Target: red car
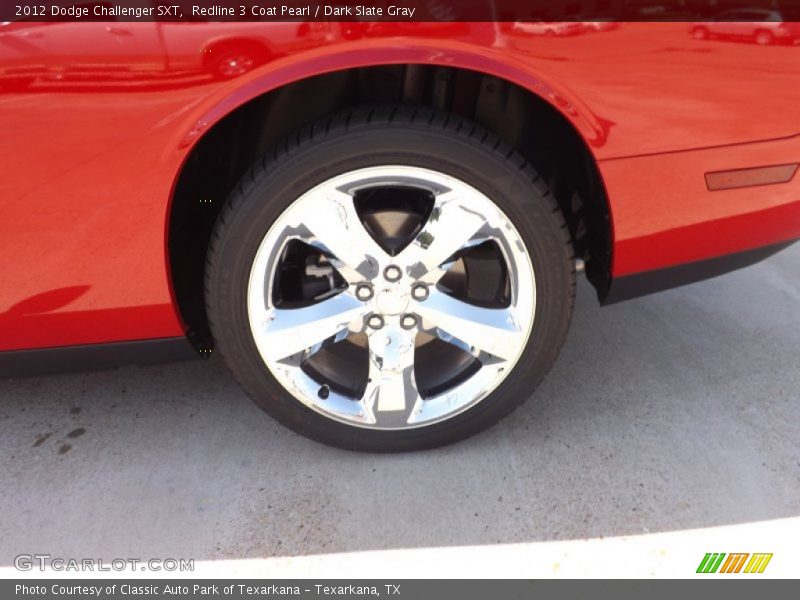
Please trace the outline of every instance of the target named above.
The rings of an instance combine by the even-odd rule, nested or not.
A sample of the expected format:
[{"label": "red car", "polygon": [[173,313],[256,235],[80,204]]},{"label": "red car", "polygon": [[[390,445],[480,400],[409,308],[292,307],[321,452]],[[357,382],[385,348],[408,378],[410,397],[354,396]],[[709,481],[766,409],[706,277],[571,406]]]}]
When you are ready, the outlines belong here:
[{"label": "red car", "polygon": [[[262,23],[94,22],[80,26],[26,21],[0,24],[0,207],[0,375],[14,378],[28,373],[222,354],[241,384],[268,413],[297,432],[328,444],[367,451],[399,451],[433,447],[469,436],[500,420],[531,395],[556,360],[570,324],[577,276],[584,271],[604,305],[709,277],[761,260],[800,238],[800,87],[799,50],[794,47],[696,43],[681,23],[624,23],[603,35],[531,36],[509,23],[329,23],[306,27]],[[274,32],[280,31],[280,53],[262,52],[244,65],[239,59]],[[203,60],[185,60],[186,47],[211,55]],[[204,64],[227,66],[218,77],[202,68]],[[223,48],[228,62],[216,60],[215,48]]]}]

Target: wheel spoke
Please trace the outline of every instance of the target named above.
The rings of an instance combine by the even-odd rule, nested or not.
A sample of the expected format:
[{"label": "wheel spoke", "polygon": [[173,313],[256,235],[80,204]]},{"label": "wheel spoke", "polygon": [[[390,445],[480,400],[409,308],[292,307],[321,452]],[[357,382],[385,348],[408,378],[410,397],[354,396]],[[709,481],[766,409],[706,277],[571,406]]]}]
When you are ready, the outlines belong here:
[{"label": "wheel spoke", "polygon": [[310,238],[306,242],[332,255],[334,266],[350,284],[374,278],[378,275],[379,261],[385,254],[382,248],[377,244],[364,227],[356,211],[353,197],[337,190],[327,190],[310,199],[308,209],[303,212],[302,223],[310,232]]},{"label": "wheel spoke", "polygon": [[460,194],[453,192],[447,192],[436,198],[430,217],[413,242],[400,253],[398,260],[406,265],[407,272],[413,278],[433,284],[445,273],[448,267],[442,267],[447,260],[460,250],[476,244],[487,238],[480,233],[486,222],[485,216],[467,207]]},{"label": "wheel spoke", "polygon": [[417,389],[414,372],[414,350],[415,334],[395,326],[387,326],[369,334],[369,383],[362,399],[366,409],[372,416],[377,424],[385,426],[391,422],[399,425],[407,424],[414,411],[419,409],[422,400]]},{"label": "wheel spoke", "polygon": [[361,302],[345,292],[331,298],[304,308],[288,309],[273,308],[267,312],[265,322],[260,331],[264,343],[259,345],[269,360],[280,360],[314,347],[329,338],[346,331],[351,323],[363,318],[368,310]]},{"label": "wheel spoke", "polygon": [[452,337],[463,342],[473,349],[485,352],[503,360],[512,360],[517,354],[522,344],[523,333],[512,308],[493,309],[480,307],[464,302],[432,288],[428,300],[417,303],[415,310],[421,317],[443,332],[442,339],[452,343]]},{"label": "wheel spoke", "polygon": [[[505,361],[500,361],[494,364],[483,364],[477,372],[461,385],[459,392],[469,398],[478,399],[485,397],[492,384],[505,369]],[[421,405],[421,410],[412,414],[409,423],[423,422],[442,417],[453,411],[453,398],[449,390],[434,396],[427,397]]]}]

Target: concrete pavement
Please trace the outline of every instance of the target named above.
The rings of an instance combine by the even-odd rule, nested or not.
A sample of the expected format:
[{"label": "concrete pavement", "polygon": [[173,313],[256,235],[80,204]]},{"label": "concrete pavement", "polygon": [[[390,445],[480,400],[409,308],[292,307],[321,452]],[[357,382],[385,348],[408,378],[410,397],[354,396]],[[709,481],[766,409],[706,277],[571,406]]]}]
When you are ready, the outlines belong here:
[{"label": "concrete pavement", "polygon": [[330,553],[574,540],[747,523],[800,516],[800,248],[799,244],[760,265],[715,280],[602,309],[598,307],[590,287],[582,281],[572,330],[557,366],[531,400],[498,427],[468,441],[435,451],[393,456],[358,455],[317,445],[277,425],[247,398],[219,360],[0,382],[0,567],[10,566],[16,554],[43,552],[65,557],[183,557],[200,561]]}]

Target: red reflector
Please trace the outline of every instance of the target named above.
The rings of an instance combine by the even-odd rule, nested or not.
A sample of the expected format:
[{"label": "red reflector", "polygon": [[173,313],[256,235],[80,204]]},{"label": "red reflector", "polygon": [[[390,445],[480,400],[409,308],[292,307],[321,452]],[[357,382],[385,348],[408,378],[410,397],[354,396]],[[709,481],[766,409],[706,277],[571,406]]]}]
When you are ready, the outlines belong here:
[{"label": "red reflector", "polygon": [[705,178],[707,186],[710,191],[715,191],[738,188],[783,183],[790,182],[798,168],[798,163],[793,164],[777,165],[706,173]]}]

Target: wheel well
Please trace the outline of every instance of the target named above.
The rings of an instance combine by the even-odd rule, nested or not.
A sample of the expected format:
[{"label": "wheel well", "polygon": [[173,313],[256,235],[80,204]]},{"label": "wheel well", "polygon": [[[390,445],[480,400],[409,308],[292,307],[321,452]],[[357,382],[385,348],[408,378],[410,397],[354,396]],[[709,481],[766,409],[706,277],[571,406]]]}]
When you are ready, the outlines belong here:
[{"label": "wheel well", "polygon": [[233,187],[257,158],[276,142],[314,120],[337,111],[363,104],[402,104],[432,107],[474,120],[512,145],[531,162],[549,185],[566,217],[577,257],[586,260],[587,276],[602,296],[608,287],[611,252],[611,225],[605,191],[595,163],[584,142],[569,121],[551,105],[534,94],[510,82],[470,70],[424,65],[392,65],[350,69],[307,78],[259,96],[231,113],[210,129],[192,150],[178,178],[171,206],[168,245],[173,291],[190,339],[199,349],[209,349],[212,345],[204,304],[204,271],[207,247],[216,218]]}]

